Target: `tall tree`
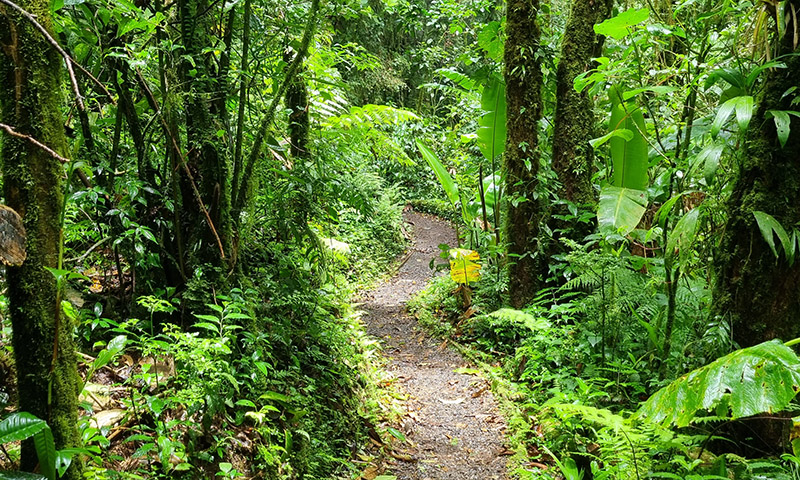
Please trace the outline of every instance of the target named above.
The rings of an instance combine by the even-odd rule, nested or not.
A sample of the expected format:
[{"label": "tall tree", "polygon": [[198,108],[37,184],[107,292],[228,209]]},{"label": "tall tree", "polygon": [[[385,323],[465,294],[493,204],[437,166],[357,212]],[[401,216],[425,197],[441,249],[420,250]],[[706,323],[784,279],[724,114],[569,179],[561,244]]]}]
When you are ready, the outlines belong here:
[{"label": "tall tree", "polygon": [[[230,203],[229,162],[224,138],[230,138],[230,129],[225,103],[228,94],[227,79],[229,64],[233,13],[236,9],[232,9],[225,29],[216,14],[219,7],[206,0],[182,0],[178,3],[181,22],[181,38],[185,56],[180,68],[180,74],[188,91],[185,97],[187,149],[186,161],[193,177],[182,175],[182,182],[196,182],[197,191],[190,184],[183,199],[183,206],[187,214],[187,238],[189,243],[197,243],[199,247],[192,264],[207,263],[220,268],[226,253],[230,251],[227,244],[230,238]],[[222,50],[219,62],[209,47],[220,43]],[[221,40],[213,35],[213,31],[226,31],[225,36]],[[200,201],[191,197],[199,194]],[[203,212],[204,206],[209,211]]]},{"label": "tall tree", "polygon": [[544,282],[547,266],[544,256],[539,254],[540,223],[544,217],[542,203],[537,197],[539,163],[538,148],[538,123],[542,112],[541,97],[542,74],[539,61],[536,56],[539,47],[540,31],[537,21],[539,0],[509,0],[507,4],[506,42],[504,55],[507,111],[507,135],[505,156],[507,201],[506,237],[510,259],[509,270],[509,288],[511,305],[519,307],[530,301]]},{"label": "tall tree", "polygon": [[792,103],[797,97],[797,80],[800,76],[800,54],[795,33],[800,26],[791,10],[800,11],[800,0],[786,2],[788,26],[778,48],[778,55],[794,54],[782,59],[787,68],[769,70],[758,98],[758,106],[743,143],[743,151],[727,206],[727,220],[718,249],[715,267],[714,312],[731,320],[734,339],[742,346],[750,346],[772,338],[792,339],[800,335],[800,261],[790,265],[784,257],[777,259],[760,233],[753,211],[762,211],[771,215],[787,228],[800,223],[800,159],[800,119],[787,114],[791,129],[783,147],[771,111],[796,110]]},{"label": "tall tree", "polygon": [[594,199],[592,180],[593,149],[588,141],[595,136],[595,118],[593,112],[593,104],[586,91],[578,92],[573,86],[576,77],[592,68],[592,59],[600,55],[604,38],[594,33],[594,25],[604,20],[610,14],[613,0],[573,0],[562,41],[557,73],[556,105],[553,138],[553,152],[552,165],[562,185],[560,194],[563,199],[579,204],[591,203]]},{"label": "tall tree", "polygon": [[[25,0],[18,5],[32,16],[24,16],[12,6],[0,5],[0,121],[27,138],[12,136],[3,138],[1,151],[5,203],[21,215],[27,235],[26,246],[27,258],[21,266],[8,268],[7,277],[9,302],[18,384],[19,408],[46,420],[52,429],[57,448],[73,447],[78,444],[77,419],[77,400],[79,381],[76,369],[77,361],[72,338],[73,326],[68,317],[61,315],[60,298],[55,278],[46,268],[60,268],[63,200],[62,179],[64,171],[54,152],[67,152],[63,119],[61,113],[61,58],[34,25],[34,20],[47,31],[52,31],[51,6],[49,0]],[[38,464],[33,444],[25,443],[22,450],[22,468],[30,472]],[[77,479],[82,476],[77,466],[70,469],[65,478]],[[49,147],[51,153],[36,145],[32,139]]]}]

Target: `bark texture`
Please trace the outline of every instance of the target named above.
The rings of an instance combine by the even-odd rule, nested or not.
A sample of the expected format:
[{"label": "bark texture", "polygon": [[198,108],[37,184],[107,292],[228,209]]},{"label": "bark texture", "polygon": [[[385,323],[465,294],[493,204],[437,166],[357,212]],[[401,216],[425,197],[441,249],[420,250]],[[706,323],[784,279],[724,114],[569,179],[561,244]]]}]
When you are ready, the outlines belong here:
[{"label": "bark texture", "polygon": [[[21,266],[7,268],[9,307],[13,331],[12,339],[18,375],[19,408],[47,421],[52,429],[57,449],[77,446],[79,440],[76,426],[79,379],[76,369],[77,361],[72,336],[73,326],[66,316],[61,314],[55,277],[44,267],[58,268],[63,200],[62,179],[64,171],[59,161],[37,147],[18,138],[4,137],[1,152],[5,203],[21,215],[26,232],[27,259]],[[33,137],[61,154],[67,152],[61,108],[61,58],[27,20],[7,8],[0,7],[0,119],[20,132]],[[51,31],[50,2],[45,0],[25,0],[18,4],[35,16],[38,22]],[[32,443],[23,444],[21,465],[24,470],[32,471],[38,462]],[[80,465],[77,461],[63,478],[76,479],[81,478]]]},{"label": "bark texture", "polygon": [[536,197],[538,182],[539,159],[537,151],[538,143],[538,123],[541,116],[541,93],[542,75],[539,61],[536,57],[540,39],[540,30],[536,20],[539,6],[539,0],[509,0],[507,4],[507,36],[504,53],[507,111],[507,134],[505,158],[507,203],[506,236],[509,258],[509,291],[511,304],[516,307],[522,306],[530,301],[543,284],[548,265],[540,252],[539,238],[540,232],[540,222],[544,219],[542,204]]},{"label": "bark texture", "polygon": [[610,13],[613,2],[606,0],[573,0],[561,47],[561,53],[557,69],[557,93],[554,129],[552,165],[562,185],[560,196],[564,199],[577,204],[593,203],[595,198],[591,179],[594,152],[588,141],[595,137],[595,117],[593,111],[593,103],[586,92],[577,92],[573,86],[576,77],[592,68],[592,58],[598,57],[602,51],[603,38],[596,35],[593,28],[595,24],[603,21]]},{"label": "bark texture", "polygon": [[[216,43],[211,33],[218,27],[217,23],[216,6],[205,0],[181,0],[179,4],[183,47],[185,54],[194,61],[184,61],[181,67],[181,75],[188,89],[185,102],[186,116],[187,160],[203,202],[208,210],[213,225],[209,224],[196,199],[189,195],[191,189],[184,188],[183,207],[188,214],[185,220],[187,243],[198,245],[196,252],[190,260],[190,265],[194,267],[204,263],[221,268],[224,263],[213,229],[220,238],[226,254],[230,252],[229,245],[231,224],[230,213],[229,163],[224,140],[229,137],[229,127],[223,99],[227,99],[227,88],[224,79],[227,72],[227,62],[221,61],[219,65],[214,61],[213,53],[205,50]],[[182,182],[189,182],[193,180],[183,177]]]},{"label": "bark texture", "polygon": [[[774,121],[765,114],[770,110],[793,110],[791,102],[795,94],[780,98],[792,87],[796,87],[800,72],[800,56],[785,57],[786,68],[766,71],[766,80],[758,99],[758,105],[744,141],[744,152],[727,206],[728,219],[719,246],[715,269],[714,310],[717,315],[728,317],[732,325],[734,338],[743,348],[774,338],[789,340],[800,335],[800,261],[790,267],[783,253],[777,260],[759,230],[752,212],[761,210],[771,215],[788,229],[800,222],[800,124],[800,120],[791,115],[791,130],[785,148],[780,146]],[[790,33],[782,40],[781,53],[785,54],[798,51]],[[791,4],[800,11],[800,0],[792,0]],[[785,31],[792,32],[796,26],[789,25]]]}]

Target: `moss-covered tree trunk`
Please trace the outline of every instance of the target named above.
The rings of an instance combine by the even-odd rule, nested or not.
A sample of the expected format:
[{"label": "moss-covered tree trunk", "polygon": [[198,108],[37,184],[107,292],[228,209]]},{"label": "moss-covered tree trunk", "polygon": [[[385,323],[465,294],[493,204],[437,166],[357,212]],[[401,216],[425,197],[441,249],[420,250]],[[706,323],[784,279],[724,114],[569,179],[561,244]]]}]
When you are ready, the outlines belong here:
[{"label": "moss-covered tree trunk", "polygon": [[[298,158],[308,157],[308,141],[310,126],[308,92],[303,75],[304,69],[301,64],[287,87],[286,98],[286,106],[289,110],[290,152],[293,157]],[[284,60],[289,64],[293,58],[292,53],[286,53]]]},{"label": "moss-covered tree trunk", "polygon": [[[5,136],[2,142],[1,156],[5,203],[21,215],[27,235],[27,259],[20,267],[8,267],[7,274],[9,305],[18,382],[19,408],[46,420],[52,429],[57,448],[74,447],[79,441],[76,427],[79,380],[76,369],[77,362],[72,337],[73,324],[64,316],[60,314],[55,277],[44,267],[57,268],[61,234],[61,212],[63,204],[62,178],[64,171],[58,160],[23,139]],[[61,58],[32,25],[15,11],[0,5],[0,121],[13,127],[19,132],[34,138],[62,154],[67,151],[60,105],[61,83]],[[51,30],[50,2],[46,0],[26,0],[19,3],[22,8],[34,15],[40,24]],[[22,469],[32,471],[38,462],[32,444],[24,444],[22,454]],[[64,478],[75,479],[82,477],[77,461]]]},{"label": "moss-covered tree trunk", "polygon": [[[750,346],[772,338],[787,340],[800,336],[800,261],[790,266],[783,254],[777,260],[759,230],[752,212],[762,211],[772,215],[787,229],[800,223],[800,120],[791,115],[791,128],[788,140],[784,148],[780,145],[774,120],[766,114],[771,110],[797,110],[791,103],[798,93],[783,94],[797,87],[800,76],[800,57],[793,56],[784,58],[787,68],[767,71],[765,83],[758,99],[758,105],[743,143],[743,153],[727,204],[727,220],[718,249],[715,267],[714,312],[731,320],[734,339],[742,346]],[[795,53],[793,34],[788,33],[781,43],[780,54]],[[800,11],[800,0],[794,0],[788,3]],[[785,30],[792,33],[797,26],[790,24]]]},{"label": "moss-covered tree trunk", "polygon": [[565,200],[578,204],[593,203],[595,197],[592,184],[592,167],[595,154],[588,141],[595,136],[595,119],[593,111],[593,103],[586,92],[577,92],[573,87],[575,78],[592,68],[592,59],[599,56],[602,48],[603,37],[598,37],[594,31],[594,25],[604,20],[610,13],[613,2],[608,0],[573,0],[561,45],[561,52],[557,69],[557,82],[556,105],[553,140],[553,152],[552,165],[562,185],[560,196]]},{"label": "moss-covered tree trunk", "polygon": [[219,268],[225,264],[220,247],[221,242],[226,255],[230,253],[230,195],[228,150],[226,146],[229,130],[224,104],[218,97],[227,98],[224,64],[218,65],[208,47],[219,44],[219,39],[214,38],[211,32],[219,30],[217,6],[206,0],[180,0],[179,5],[183,49],[185,56],[180,71],[186,90],[185,103],[186,111],[187,161],[193,180],[181,171],[183,183],[194,181],[211,220],[210,224],[197,199],[185,197],[191,193],[192,197],[196,196],[192,187],[182,189],[184,196],[182,203],[187,215],[185,226],[187,243],[195,252],[190,261],[190,268],[206,263]]},{"label": "moss-covered tree trunk", "polygon": [[541,93],[542,75],[539,61],[536,57],[540,39],[540,31],[536,21],[539,0],[508,0],[507,5],[507,36],[504,53],[507,109],[507,134],[505,158],[507,203],[506,237],[509,259],[509,285],[510,301],[513,306],[519,307],[529,302],[544,283],[547,267],[546,259],[540,253],[539,239],[541,222],[544,218],[542,204],[535,194],[538,186],[537,174],[539,169],[538,142],[538,123],[541,116]]}]

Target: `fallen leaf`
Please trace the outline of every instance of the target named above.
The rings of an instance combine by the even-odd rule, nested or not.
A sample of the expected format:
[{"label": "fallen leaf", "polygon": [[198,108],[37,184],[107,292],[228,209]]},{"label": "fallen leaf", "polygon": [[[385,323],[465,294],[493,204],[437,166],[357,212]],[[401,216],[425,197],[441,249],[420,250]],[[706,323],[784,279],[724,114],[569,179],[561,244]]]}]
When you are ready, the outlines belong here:
[{"label": "fallen leaf", "polygon": [[460,398],[452,400],[448,400],[441,398],[438,399],[441,403],[446,404],[458,404],[463,403],[465,399],[464,398]]}]

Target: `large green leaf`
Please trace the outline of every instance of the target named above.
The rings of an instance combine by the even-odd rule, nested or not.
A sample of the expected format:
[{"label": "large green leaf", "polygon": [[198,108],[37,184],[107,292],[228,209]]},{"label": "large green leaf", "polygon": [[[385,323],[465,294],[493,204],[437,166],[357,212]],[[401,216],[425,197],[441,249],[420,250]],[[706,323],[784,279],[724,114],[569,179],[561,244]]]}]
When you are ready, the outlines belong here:
[{"label": "large green leaf", "polygon": [[646,209],[647,201],[646,191],[623,188],[608,185],[601,190],[598,212],[598,222],[600,231],[606,234],[618,233],[624,236],[631,232],[639,223]]},{"label": "large green leaf", "polygon": [[505,85],[499,75],[490,76],[488,85],[483,89],[481,104],[484,113],[478,121],[479,125],[477,133],[479,148],[486,159],[491,160],[504,152],[506,135],[506,110]]},{"label": "large green leaf", "polygon": [[49,480],[55,480],[56,476],[55,466],[56,452],[52,433],[46,422],[26,412],[18,412],[10,415],[0,423],[0,444],[25,440],[33,436],[37,455],[39,460],[41,473]]},{"label": "large green leaf", "polygon": [[648,19],[650,11],[646,8],[641,9],[628,9],[614,17],[608,19],[599,24],[594,25],[594,29],[595,33],[613,38],[619,40],[625,37],[633,30],[629,28]]},{"label": "large green leaf", "polygon": [[433,151],[422,142],[417,140],[417,145],[423,157],[432,169],[443,188],[451,203],[454,207],[460,199],[457,186],[452,178]]},{"label": "large green leaf", "polygon": [[785,409],[800,390],[800,359],[793,351],[778,340],[772,340],[755,346],[738,350],[683,376],[657,392],[642,405],[635,415],[666,425],[687,426],[700,411],[707,411],[724,408],[735,419],[763,413],[772,413]]},{"label": "large green leaf", "polygon": [[612,135],[608,140],[610,146],[613,169],[612,184],[617,187],[641,190],[645,190],[650,182],[647,175],[649,147],[644,136],[646,129],[643,115],[640,108],[633,102],[626,102],[622,101],[623,92],[617,87],[612,87],[609,92],[612,108],[609,129],[610,133],[621,129],[625,135]]},{"label": "large green leaf", "polygon": [[0,444],[5,444],[10,442],[21,441],[31,437],[48,427],[45,421],[38,418],[31,414],[24,412],[20,412],[11,414],[0,423]]}]

